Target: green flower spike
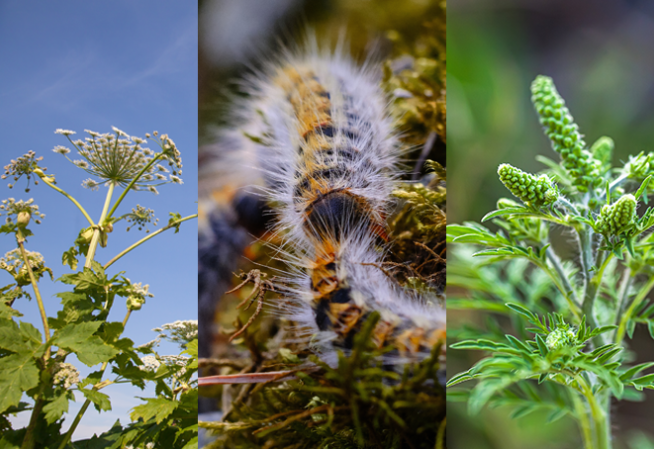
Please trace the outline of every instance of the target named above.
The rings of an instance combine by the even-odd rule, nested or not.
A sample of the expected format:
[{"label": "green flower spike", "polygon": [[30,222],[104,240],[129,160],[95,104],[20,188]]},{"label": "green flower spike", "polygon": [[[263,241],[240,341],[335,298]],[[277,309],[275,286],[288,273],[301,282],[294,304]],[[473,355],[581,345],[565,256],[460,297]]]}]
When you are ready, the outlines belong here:
[{"label": "green flower spike", "polygon": [[498,169],[498,174],[501,181],[511,193],[524,202],[536,207],[540,207],[548,205],[554,202],[558,199],[559,194],[557,189],[547,175],[542,175],[538,177],[534,176],[508,164],[501,164]]},{"label": "green flower spike", "polygon": [[618,235],[629,230],[635,223],[637,217],[636,212],[637,203],[635,197],[630,194],[622,196],[618,201],[611,205],[604,205],[596,222],[597,229],[601,233],[607,235]]},{"label": "green flower spike", "polygon": [[553,150],[561,155],[564,167],[574,179],[574,184],[581,191],[586,191],[590,188],[599,186],[602,182],[601,173],[601,162],[595,159],[591,153],[586,149],[586,145],[564,101],[557,91],[551,78],[543,76],[538,76],[531,85],[532,95],[532,102],[538,114],[545,133],[551,141]]}]

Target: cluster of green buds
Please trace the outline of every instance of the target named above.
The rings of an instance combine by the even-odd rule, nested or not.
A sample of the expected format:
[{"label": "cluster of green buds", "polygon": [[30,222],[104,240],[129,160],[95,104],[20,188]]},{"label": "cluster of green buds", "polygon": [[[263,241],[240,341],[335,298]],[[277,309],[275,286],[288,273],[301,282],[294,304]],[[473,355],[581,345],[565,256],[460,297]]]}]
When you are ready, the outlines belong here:
[{"label": "cluster of green buds", "polygon": [[571,348],[577,344],[576,333],[574,329],[567,323],[557,324],[557,327],[550,332],[547,337],[545,342],[548,349],[554,351],[565,348]]},{"label": "cluster of green buds", "polygon": [[591,188],[597,187],[602,183],[601,172],[601,162],[594,158],[592,153],[586,149],[586,145],[564,101],[557,91],[551,78],[543,76],[538,76],[531,85],[532,95],[532,101],[538,114],[545,133],[551,141],[553,150],[560,154],[565,168],[574,179],[573,183],[581,191],[587,191]]},{"label": "cluster of green buds", "polygon": [[[86,188],[96,190],[100,185],[112,183],[126,188],[131,182],[133,190],[148,190],[154,193],[158,193],[156,186],[169,183],[183,184],[180,174],[182,165],[180,153],[175,144],[167,135],[160,135],[155,131],[152,136],[146,133],[147,138],[154,140],[162,149],[160,154],[144,146],[148,140],[129,135],[117,128],[113,127],[114,134],[107,133],[103,134],[88,130],[84,130],[90,137],[73,141],[70,136],[75,135],[74,131],[58,129],[54,133],[66,136],[70,142],[77,150],[82,159],[72,160],[68,158],[69,148],[59,145],[52,150],[63,155],[77,166],[100,180],[88,179],[81,184]],[[168,161],[169,169],[157,161]]]},{"label": "cluster of green buds", "polygon": [[512,194],[524,202],[535,207],[541,207],[549,205],[555,202],[559,196],[558,190],[547,175],[534,176],[508,164],[501,164],[498,168],[498,174],[501,181]]},{"label": "cluster of green buds", "polygon": [[601,234],[608,235],[617,235],[629,231],[635,224],[637,216],[636,212],[637,204],[635,197],[631,194],[626,194],[613,204],[603,206],[599,215],[596,221],[596,228]]}]

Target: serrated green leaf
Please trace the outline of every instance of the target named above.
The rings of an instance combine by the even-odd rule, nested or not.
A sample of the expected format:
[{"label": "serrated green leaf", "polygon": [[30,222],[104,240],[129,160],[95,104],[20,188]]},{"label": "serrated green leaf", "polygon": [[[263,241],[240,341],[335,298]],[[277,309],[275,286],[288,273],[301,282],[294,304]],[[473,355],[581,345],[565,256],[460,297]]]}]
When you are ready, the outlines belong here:
[{"label": "serrated green leaf", "polygon": [[98,412],[103,411],[109,411],[112,409],[110,400],[109,396],[99,391],[92,389],[88,389],[80,388],[79,391],[81,391],[85,397],[93,403],[95,408]]},{"label": "serrated green leaf", "polygon": [[159,424],[169,416],[170,416],[180,403],[176,401],[161,397],[151,398],[145,399],[146,403],[133,408],[130,417],[134,422],[141,418],[145,421],[155,418],[155,422]]},{"label": "serrated green leaf", "polygon": [[67,390],[61,394],[51,401],[46,404],[43,408],[44,416],[46,420],[49,424],[53,423],[59,419],[62,415],[68,411],[69,407],[69,401],[74,398],[73,393]]},{"label": "serrated green leaf", "polygon": [[0,358],[0,393],[0,413],[4,412],[9,407],[18,405],[22,396],[23,392],[31,389],[37,386],[39,381],[39,371],[31,353],[24,353],[22,354],[13,354]]},{"label": "serrated green leaf", "polygon": [[80,361],[86,365],[91,366],[108,361],[118,353],[116,349],[104,343],[100,337],[93,335],[102,323],[100,322],[85,322],[81,323],[74,323],[66,325],[56,333],[52,344],[66,349],[75,353]]}]

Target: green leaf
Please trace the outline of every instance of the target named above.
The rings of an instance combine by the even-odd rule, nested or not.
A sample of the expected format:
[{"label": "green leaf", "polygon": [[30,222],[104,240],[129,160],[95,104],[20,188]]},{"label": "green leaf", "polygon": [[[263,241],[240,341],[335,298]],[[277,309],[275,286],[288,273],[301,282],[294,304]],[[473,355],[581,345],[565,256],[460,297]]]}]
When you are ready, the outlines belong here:
[{"label": "green leaf", "polygon": [[635,195],[636,200],[637,200],[643,195],[645,195],[644,200],[646,204],[647,202],[646,190],[648,185],[652,180],[654,175],[649,175],[642,183]]},{"label": "green leaf", "polygon": [[620,380],[624,382],[629,380],[637,374],[654,366],[654,362],[646,362],[648,363],[643,363],[635,366],[631,368],[625,372],[620,376]]},{"label": "green leaf", "polygon": [[109,411],[112,409],[110,400],[108,395],[96,390],[92,389],[88,389],[80,388],[79,391],[83,393],[85,397],[93,403],[95,408],[98,412],[103,411]]},{"label": "green leaf", "polygon": [[106,362],[116,355],[119,351],[104,343],[100,337],[93,335],[102,323],[99,322],[70,323],[57,331],[52,344],[76,353],[79,360],[89,366],[93,366],[99,363]]},{"label": "green leaf", "polygon": [[540,352],[542,356],[547,357],[548,353],[549,355],[549,350],[543,339],[541,335],[536,335],[536,341]]},{"label": "green leaf", "polygon": [[39,371],[35,361],[31,353],[24,353],[20,354],[14,354],[0,358],[0,393],[0,413],[4,412],[7,408],[18,405],[22,396],[23,392],[31,389],[37,386],[39,381]]},{"label": "green leaf", "polygon": [[47,422],[51,424],[58,420],[62,415],[68,411],[69,407],[69,400],[74,399],[73,392],[66,390],[52,401],[47,403],[43,408],[44,416]]},{"label": "green leaf", "polygon": [[506,303],[505,305],[512,310],[525,317],[531,322],[535,321],[535,315],[529,310],[525,307],[519,304],[513,303]]},{"label": "green leaf", "polygon": [[169,416],[170,416],[180,403],[176,401],[161,397],[156,398],[146,398],[146,403],[133,408],[133,412],[129,415],[133,421],[137,421],[140,418],[147,421],[154,417],[157,424],[159,424]]}]

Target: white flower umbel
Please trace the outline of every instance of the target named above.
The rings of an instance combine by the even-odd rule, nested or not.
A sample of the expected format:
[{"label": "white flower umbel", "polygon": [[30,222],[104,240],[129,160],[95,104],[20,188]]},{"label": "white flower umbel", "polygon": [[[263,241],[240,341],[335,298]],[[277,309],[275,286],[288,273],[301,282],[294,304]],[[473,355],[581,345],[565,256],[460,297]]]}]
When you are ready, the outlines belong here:
[{"label": "white flower umbel", "polygon": [[53,381],[54,385],[58,385],[68,389],[79,382],[79,373],[75,366],[69,363],[58,363],[57,366],[58,371],[54,374]]},{"label": "white flower umbel", "polygon": [[[99,179],[92,184],[84,182],[95,187],[101,184],[112,184],[136,190],[148,190],[156,194],[156,186],[169,183],[181,184],[181,159],[180,154],[174,142],[165,134],[160,136],[156,131],[151,139],[160,146],[162,151],[156,152],[144,146],[148,140],[139,137],[131,136],[117,128],[113,127],[113,133],[102,134],[91,130],[85,130],[89,137],[73,141],[70,137],[74,132],[60,129],[55,132],[66,136],[82,159],[72,160],[68,158],[69,149],[59,145],[52,151],[64,155],[72,163]],[[168,176],[154,176],[163,171],[157,161],[167,161],[172,174]]]}]

